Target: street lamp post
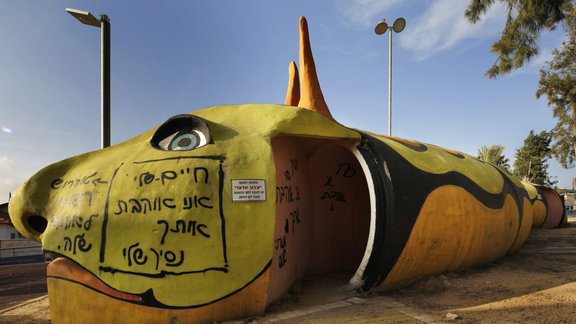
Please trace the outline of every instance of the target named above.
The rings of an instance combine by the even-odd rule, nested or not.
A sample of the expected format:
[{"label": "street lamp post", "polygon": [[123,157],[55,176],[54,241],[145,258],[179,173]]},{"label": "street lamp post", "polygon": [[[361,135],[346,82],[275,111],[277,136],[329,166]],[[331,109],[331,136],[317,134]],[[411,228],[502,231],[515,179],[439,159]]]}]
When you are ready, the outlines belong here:
[{"label": "street lamp post", "polygon": [[375,32],[378,36],[384,34],[388,30],[390,30],[389,37],[389,71],[388,80],[389,86],[388,115],[388,135],[391,136],[392,134],[392,36],[393,32],[400,33],[406,27],[406,22],[404,18],[400,17],[395,20],[392,26],[388,26],[384,19],[378,22],[375,28]]},{"label": "street lamp post", "polygon": [[101,147],[104,148],[110,146],[110,22],[109,18],[106,14],[102,14],[99,20],[89,12],[69,8],[64,9],[77,19],[84,24],[100,28],[101,32]]}]

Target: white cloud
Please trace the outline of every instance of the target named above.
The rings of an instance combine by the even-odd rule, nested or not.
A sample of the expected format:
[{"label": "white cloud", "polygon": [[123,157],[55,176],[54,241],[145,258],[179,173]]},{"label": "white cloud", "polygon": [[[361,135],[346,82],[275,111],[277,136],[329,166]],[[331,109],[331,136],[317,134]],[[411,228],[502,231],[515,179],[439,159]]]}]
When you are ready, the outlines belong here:
[{"label": "white cloud", "polygon": [[0,171],[9,171],[12,169],[13,165],[13,163],[8,157],[4,156],[0,156]]},{"label": "white cloud", "polygon": [[390,8],[406,0],[355,0],[351,1],[348,0],[339,2],[340,9],[349,23],[363,27],[374,26],[378,20],[382,19],[382,15]]},{"label": "white cloud", "polygon": [[504,26],[506,15],[506,8],[499,2],[495,2],[477,24],[470,24],[464,14],[469,2],[464,0],[440,0],[421,2],[417,5],[405,0],[356,0],[339,3],[339,8],[349,23],[365,28],[374,26],[377,21],[383,17],[406,17],[407,25],[401,36],[397,37],[399,43],[401,47],[413,53],[415,58],[420,61],[440,52],[455,48],[460,45],[466,40],[491,38],[499,34]]},{"label": "white cloud", "polygon": [[466,40],[475,39],[484,39],[492,37],[498,34],[504,26],[506,10],[500,3],[495,3],[483,17],[480,21],[475,24],[470,24],[464,14],[469,1],[455,0],[439,0],[433,2],[431,6],[412,20],[399,39],[400,46],[413,52],[417,60],[423,60],[435,54],[445,50],[452,49]]},{"label": "white cloud", "polygon": [[[18,185],[19,184],[15,179],[11,178],[4,178],[0,179],[0,192],[7,192],[14,191],[14,190]],[[0,201],[5,197],[2,197],[0,196]]]}]

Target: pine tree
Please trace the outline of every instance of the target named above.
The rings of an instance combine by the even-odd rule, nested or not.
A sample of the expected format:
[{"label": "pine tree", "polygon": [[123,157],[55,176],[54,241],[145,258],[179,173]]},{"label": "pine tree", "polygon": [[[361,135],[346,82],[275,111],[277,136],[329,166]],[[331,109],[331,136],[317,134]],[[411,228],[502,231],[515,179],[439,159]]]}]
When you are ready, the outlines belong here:
[{"label": "pine tree", "polygon": [[[540,34],[544,29],[553,30],[564,18],[563,6],[571,0],[501,0],[507,8],[507,20],[501,35],[501,38],[492,45],[491,51],[497,55],[497,60],[493,65],[485,74],[490,78],[494,78],[501,75],[521,67],[533,57],[538,54],[538,42]],[[467,9],[465,15],[471,23],[475,23],[479,21],[481,17],[495,1],[493,0],[471,0]]]},{"label": "pine tree", "polygon": [[[496,62],[485,74],[491,79],[521,67],[538,53],[538,40],[543,29],[554,30],[559,24],[563,27],[568,37],[561,47],[553,51],[553,58],[540,72],[539,87],[535,95],[539,98],[543,95],[547,96],[548,103],[558,121],[555,127],[549,134],[553,141],[551,149],[554,156],[565,168],[574,167],[576,160],[576,8],[576,0],[499,0],[508,8],[508,17],[500,38],[492,45],[492,50],[497,56]],[[477,23],[481,18],[494,3],[494,0],[471,0],[465,14],[471,23]]]},{"label": "pine tree", "polygon": [[515,158],[514,169],[513,173],[522,180],[528,181],[540,185],[552,186],[556,183],[550,179],[548,175],[548,166],[547,161],[550,156],[550,148],[551,136],[549,132],[543,131],[536,135],[532,129],[528,136],[524,141],[524,145],[516,151]]},{"label": "pine tree", "polygon": [[543,95],[547,96],[548,106],[552,108],[554,117],[558,120],[556,126],[551,132],[554,142],[552,146],[552,152],[558,161],[566,168],[573,167],[576,156],[576,37],[576,7],[571,3],[565,5],[566,19],[566,26],[567,40],[563,42],[562,47],[553,51],[553,57],[551,61],[547,62],[547,66],[540,70],[540,74],[539,87],[536,94],[538,98]]}]

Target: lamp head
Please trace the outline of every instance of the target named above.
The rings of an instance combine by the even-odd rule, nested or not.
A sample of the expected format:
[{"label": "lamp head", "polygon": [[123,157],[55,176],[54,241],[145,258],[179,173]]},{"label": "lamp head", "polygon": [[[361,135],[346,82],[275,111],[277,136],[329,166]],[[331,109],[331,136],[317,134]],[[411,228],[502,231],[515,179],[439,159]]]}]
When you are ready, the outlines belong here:
[{"label": "lamp head", "polygon": [[96,27],[100,27],[101,25],[101,21],[94,16],[89,12],[70,8],[66,8],[65,10],[77,19],[84,24]]},{"label": "lamp head", "polygon": [[404,18],[400,17],[395,20],[393,24],[392,29],[394,32],[399,33],[404,30],[404,29],[406,25],[406,21]]},{"label": "lamp head", "polygon": [[375,33],[379,35],[381,35],[385,33],[387,31],[389,27],[388,25],[385,21],[385,19],[383,19],[379,21],[375,28]]}]

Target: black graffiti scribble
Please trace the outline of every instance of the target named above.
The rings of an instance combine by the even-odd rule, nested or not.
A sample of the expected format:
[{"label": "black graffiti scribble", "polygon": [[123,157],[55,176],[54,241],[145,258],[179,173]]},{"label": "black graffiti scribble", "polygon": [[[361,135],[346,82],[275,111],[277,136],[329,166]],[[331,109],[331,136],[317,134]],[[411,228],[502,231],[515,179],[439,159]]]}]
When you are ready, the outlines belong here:
[{"label": "black graffiti scribble", "polygon": [[66,216],[54,217],[51,226],[57,229],[62,229],[66,230],[76,228],[81,229],[88,231],[91,229],[93,220],[96,217],[98,217],[98,214],[92,214],[86,219],[81,216]]},{"label": "black graffiti scribble", "polygon": [[[64,245],[63,250],[66,251],[71,251],[74,256],[78,251],[83,253],[87,252],[91,249],[92,245],[91,243],[87,243],[86,239],[85,238],[85,233],[74,236],[74,238],[71,238],[67,236],[64,237]],[[58,250],[60,250],[62,246],[58,246]]]},{"label": "black graffiti scribble", "polygon": [[160,265],[170,267],[176,267],[182,265],[185,259],[183,249],[176,252],[171,250],[150,248],[146,250],[140,247],[140,243],[136,242],[128,247],[123,249],[123,256],[127,263],[128,267],[135,265],[141,266],[147,264],[151,260],[155,265],[155,269],[158,270]]},{"label": "black graffiti scribble", "polygon": [[129,212],[133,214],[145,214],[148,212],[157,211],[161,211],[162,208],[175,209],[176,205],[173,198],[154,197],[153,199],[148,198],[139,198],[141,199],[131,198],[127,201],[123,200],[117,200],[117,208],[114,212],[115,215],[118,215]]},{"label": "black graffiti scribble", "polygon": [[284,267],[287,262],[287,239],[286,234],[281,237],[276,239],[275,242],[275,248],[276,250],[280,249],[283,251],[279,254],[278,258],[278,262],[279,268],[280,268]]},{"label": "black graffiti scribble", "polygon": [[56,190],[68,188],[74,188],[82,186],[87,186],[91,184],[95,187],[99,185],[107,184],[109,182],[104,180],[100,177],[94,178],[98,172],[95,172],[87,176],[84,176],[80,178],[72,179],[66,179],[58,178],[52,181],[50,186],[52,190]]},{"label": "black graffiti scribble", "polygon": [[195,183],[197,184],[201,182],[208,184],[209,174],[208,169],[204,167],[195,167],[194,169],[186,168],[180,169],[179,172],[174,170],[165,170],[158,173],[153,173],[149,171],[144,172],[134,177],[134,181],[138,181],[138,186],[141,187],[152,184],[159,181],[162,185],[166,185],[169,182],[177,179],[179,175],[183,176],[192,174]]},{"label": "black graffiti scribble", "polygon": [[171,229],[169,222],[165,220],[158,220],[157,224],[165,226],[162,237],[160,243],[164,245],[166,237],[170,232],[174,233],[185,234],[190,234],[194,237],[199,235],[205,238],[210,238],[210,235],[206,231],[208,226],[195,220],[187,220],[189,221],[181,220],[177,220]]}]

